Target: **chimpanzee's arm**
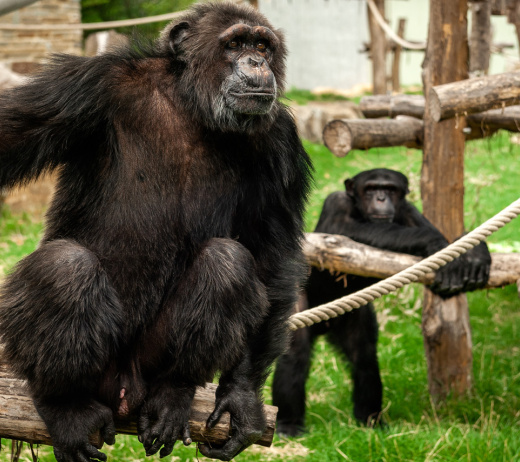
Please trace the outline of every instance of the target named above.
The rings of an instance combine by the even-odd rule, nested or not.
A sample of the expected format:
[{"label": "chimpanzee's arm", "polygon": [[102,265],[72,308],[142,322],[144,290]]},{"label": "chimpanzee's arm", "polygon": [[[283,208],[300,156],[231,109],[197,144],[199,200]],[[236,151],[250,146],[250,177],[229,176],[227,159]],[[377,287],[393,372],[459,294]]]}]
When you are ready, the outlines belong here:
[{"label": "chimpanzee's arm", "polygon": [[417,209],[407,202],[402,205],[398,222],[386,223],[375,223],[365,221],[354,205],[352,200],[344,191],[339,191],[328,196],[324,204],[320,218],[316,227],[315,232],[344,235],[358,242],[373,246],[378,248],[425,257],[444,247],[449,243],[440,232],[423,217]]},{"label": "chimpanzee's arm", "polygon": [[110,113],[110,92],[107,92],[107,81],[110,77],[110,72],[102,59],[60,55],[53,58],[52,64],[28,83],[4,92],[0,97],[0,187],[9,187],[34,179],[47,170],[52,170],[72,156],[78,156],[96,137],[96,132],[106,125],[106,119]]}]

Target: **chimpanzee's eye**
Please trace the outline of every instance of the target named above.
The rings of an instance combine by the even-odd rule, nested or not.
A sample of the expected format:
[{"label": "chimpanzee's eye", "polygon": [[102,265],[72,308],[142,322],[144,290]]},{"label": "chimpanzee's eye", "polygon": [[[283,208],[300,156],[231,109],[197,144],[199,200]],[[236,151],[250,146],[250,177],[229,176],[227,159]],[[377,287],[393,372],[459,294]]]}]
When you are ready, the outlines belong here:
[{"label": "chimpanzee's eye", "polygon": [[265,52],[267,50],[267,46],[268,47],[266,42],[261,40],[262,41],[258,41],[256,45],[257,50],[261,52]]},{"label": "chimpanzee's eye", "polygon": [[234,39],[228,42],[228,47],[234,49],[238,48],[240,46],[240,42],[236,39]]}]

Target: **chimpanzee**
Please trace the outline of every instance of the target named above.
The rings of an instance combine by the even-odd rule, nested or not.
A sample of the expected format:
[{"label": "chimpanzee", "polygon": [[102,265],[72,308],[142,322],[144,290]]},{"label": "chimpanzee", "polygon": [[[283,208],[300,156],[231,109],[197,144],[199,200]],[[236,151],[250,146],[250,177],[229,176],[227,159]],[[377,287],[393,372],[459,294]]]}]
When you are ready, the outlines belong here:
[{"label": "chimpanzee", "polygon": [[5,346],[4,354],[18,375],[27,379],[34,402],[51,435],[58,462],[106,461],[106,456],[89,443],[88,436],[98,429],[108,445],[114,443],[114,418],[138,417],[138,436],[148,454],[170,455],[177,437],[190,444],[188,421],[194,390],[220,373],[215,408],[206,425],[212,428],[226,411],[231,414],[232,436],[222,447],[199,445],[203,455],[228,461],[257,439],[265,428],[261,391],[271,364],[286,346],[286,324],[305,273],[300,246],[303,213],[312,168],[289,112],[278,100],[284,85],[285,38],[254,9],[229,3],[199,4],[169,26],[156,43],[88,58],[60,55],[30,83],[3,94],[0,100],[0,188],[26,182],[49,170],[59,170],[58,189],[48,212],[45,234],[38,248],[18,264],[1,289],[0,308],[1,339]]},{"label": "chimpanzee", "polygon": [[[277,432],[294,437],[304,430],[305,404],[305,384],[309,370],[312,345],[318,335],[326,333],[331,344],[344,354],[352,366],[354,415],[359,421],[371,425],[380,423],[380,416],[382,401],[382,389],[377,356],[378,323],[373,307],[370,303],[365,306],[328,321],[294,332],[290,350],[279,358],[275,373],[273,387],[273,404],[279,407]],[[327,197],[315,232],[344,235],[362,243],[384,249],[426,257],[447,246],[448,241],[405,197],[408,192],[408,180],[401,172],[385,169],[376,169],[362,172],[345,182],[346,191],[335,192]],[[491,260],[486,244],[482,244],[440,269],[430,289],[445,298],[461,292],[474,290],[484,286],[488,279]],[[298,306],[299,311],[326,303],[362,289],[374,283],[375,279],[348,275],[348,283],[327,271],[313,268]]]}]

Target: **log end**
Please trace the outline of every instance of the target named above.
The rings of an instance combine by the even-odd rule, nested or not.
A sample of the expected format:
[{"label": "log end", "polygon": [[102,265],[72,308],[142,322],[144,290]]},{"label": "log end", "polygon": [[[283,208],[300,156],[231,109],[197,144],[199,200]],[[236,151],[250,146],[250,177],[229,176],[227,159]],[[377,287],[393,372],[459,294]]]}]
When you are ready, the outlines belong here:
[{"label": "log end", "polygon": [[352,149],[352,136],[346,123],[341,120],[334,120],[328,123],[327,123],[323,131],[323,140],[326,147],[337,157],[345,157]]}]

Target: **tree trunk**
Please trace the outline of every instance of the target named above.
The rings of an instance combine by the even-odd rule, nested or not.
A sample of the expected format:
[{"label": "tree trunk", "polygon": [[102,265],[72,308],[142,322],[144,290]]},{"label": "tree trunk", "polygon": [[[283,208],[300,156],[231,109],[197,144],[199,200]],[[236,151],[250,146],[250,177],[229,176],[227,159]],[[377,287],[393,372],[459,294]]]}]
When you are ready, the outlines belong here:
[{"label": "tree trunk", "polygon": [[[467,9],[467,0],[430,0],[430,17],[427,48],[423,69],[424,92],[427,97],[424,118],[425,125],[423,163],[421,181],[421,190],[424,215],[451,241],[464,232],[463,214],[464,176],[464,117],[437,122],[433,118],[428,104],[431,87],[468,78]],[[467,298],[464,294],[444,300],[425,289],[423,316],[423,334],[428,367],[429,390],[434,399],[444,398],[449,391],[461,394],[470,389],[472,382],[472,347]]]},{"label": "tree trunk", "polygon": [[477,3],[471,3],[472,19],[472,26],[469,46],[470,54],[470,73],[474,76],[487,75],[489,68],[491,42],[491,0],[484,0]]},{"label": "tree trunk", "polygon": [[[370,37],[371,42],[370,47],[370,53],[372,61],[373,89],[373,94],[386,94],[387,90],[386,61],[386,39],[384,33],[371,12],[367,5]],[[385,10],[384,0],[374,0],[374,2],[384,18]]]}]

